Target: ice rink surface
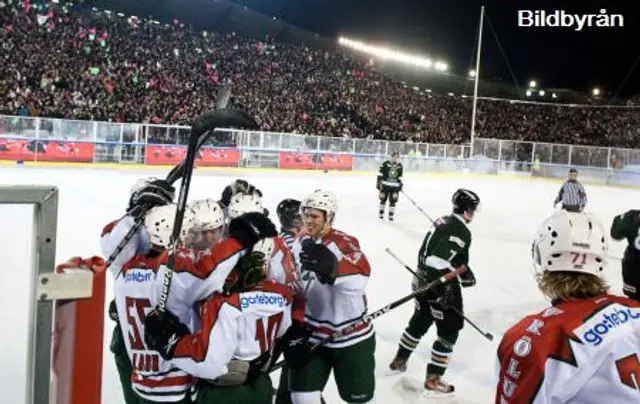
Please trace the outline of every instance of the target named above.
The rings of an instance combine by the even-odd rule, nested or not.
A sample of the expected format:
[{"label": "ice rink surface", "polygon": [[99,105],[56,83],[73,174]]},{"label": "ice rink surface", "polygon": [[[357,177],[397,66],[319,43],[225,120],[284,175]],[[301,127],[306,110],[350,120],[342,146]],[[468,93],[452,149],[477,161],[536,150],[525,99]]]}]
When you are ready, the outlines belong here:
[{"label": "ice rink surface", "polygon": [[[405,176],[405,191],[433,218],[450,213],[450,197],[458,187],[467,187],[478,193],[482,202],[481,210],[470,226],[473,236],[470,252],[470,264],[478,280],[476,287],[464,290],[465,310],[469,317],[496,337],[489,342],[469,326],[465,326],[456,345],[446,379],[456,385],[456,397],[431,401],[440,403],[483,404],[492,402],[495,388],[494,366],[496,348],[505,329],[527,314],[545,307],[547,303],[537,289],[531,271],[530,247],[532,238],[543,219],[551,213],[560,182],[542,180],[489,177],[409,175]],[[357,237],[372,266],[372,274],[367,290],[370,311],[375,310],[409,293],[411,275],[384,252],[388,246],[410,266],[416,266],[418,248],[430,224],[406,198],[400,197],[394,224],[377,219],[378,202],[374,174],[315,173],[248,171],[208,171],[196,170],[189,198],[218,197],[225,185],[237,178],[245,178],[263,191],[265,203],[275,221],[276,203],[287,197],[301,199],[311,191],[321,188],[337,193],[339,207],[335,227]],[[0,185],[30,184],[57,185],[60,190],[57,248],[57,261],[61,262],[74,255],[86,256],[100,254],[99,237],[104,224],[122,215],[128,200],[130,187],[138,178],[153,175],[164,177],[168,170],[28,167],[0,167]],[[31,214],[30,207],[0,205],[0,250],[3,263],[0,273],[0,306],[3,310],[0,332],[0,389],[3,393],[3,403],[23,403],[26,366],[27,324],[26,303],[29,289]],[[396,388],[399,383],[420,384],[423,380],[435,329],[426,335],[410,360],[408,371],[403,375],[390,376],[386,370],[397,349],[398,341],[412,313],[413,303],[409,303],[375,320],[377,341],[376,362],[376,398],[378,403],[417,403],[430,401]],[[614,216],[637,206],[640,191],[599,186],[586,186],[589,199],[587,210],[595,213],[608,229]],[[123,403],[117,374],[109,348],[112,325],[105,312],[105,333],[102,398],[105,404]],[[610,246],[609,265],[606,275],[615,293],[621,291],[620,260],[625,244],[612,242]],[[324,393],[328,403],[341,402],[332,378]],[[112,282],[108,280],[107,301],[112,297]]]}]

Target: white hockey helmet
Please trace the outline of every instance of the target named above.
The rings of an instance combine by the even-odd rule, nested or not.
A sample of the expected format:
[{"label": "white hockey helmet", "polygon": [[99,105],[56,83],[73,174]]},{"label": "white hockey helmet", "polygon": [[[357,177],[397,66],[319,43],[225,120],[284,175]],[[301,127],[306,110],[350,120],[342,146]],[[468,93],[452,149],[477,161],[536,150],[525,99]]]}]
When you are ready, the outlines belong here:
[{"label": "white hockey helmet", "polygon": [[246,213],[253,212],[265,213],[265,210],[263,206],[261,197],[256,194],[246,194],[240,193],[233,196],[229,204],[228,209],[229,217],[232,219],[236,218]]},{"label": "white hockey helmet", "polygon": [[546,219],[540,228],[532,246],[532,255],[536,275],[546,271],[560,271],[584,273],[598,276],[602,276],[602,272],[606,264],[606,256],[608,248],[608,244],[603,226],[599,219],[593,214],[584,212],[576,213],[559,210]]},{"label": "white hockey helmet", "polygon": [[[174,224],[176,209],[176,204],[167,204],[169,205],[158,206],[151,209],[145,217],[144,226],[149,234],[150,244],[157,245],[169,249]],[[187,236],[196,223],[195,215],[191,209],[186,208],[180,234],[180,240],[185,240]]]},{"label": "white hockey helmet", "polygon": [[300,209],[303,214],[305,208],[317,209],[325,212],[327,216],[327,221],[332,222],[335,217],[338,208],[336,195],[332,191],[315,190],[302,201]]},{"label": "white hockey helmet", "polygon": [[208,231],[217,229],[224,225],[225,221],[224,214],[218,202],[212,198],[206,198],[208,199],[203,199],[192,201],[189,205],[195,216],[195,224],[193,228],[194,231]]}]

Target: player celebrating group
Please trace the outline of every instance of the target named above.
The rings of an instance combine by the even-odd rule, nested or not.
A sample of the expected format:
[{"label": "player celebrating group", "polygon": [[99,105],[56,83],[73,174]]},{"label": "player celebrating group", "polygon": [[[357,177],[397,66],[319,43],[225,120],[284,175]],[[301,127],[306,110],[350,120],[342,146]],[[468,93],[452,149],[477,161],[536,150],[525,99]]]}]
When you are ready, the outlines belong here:
[{"label": "player celebrating group", "polygon": [[419,252],[418,274],[420,278],[415,277],[412,286],[414,291],[439,278],[450,269],[466,266],[467,270],[461,275],[459,282],[455,280],[428,291],[417,298],[414,313],[400,340],[398,351],[390,366],[391,371],[404,372],[409,357],[433,323],[436,323],[438,338],[433,344],[424,385],[426,396],[451,396],[454,392],[454,386],[446,383],[442,379],[447,367],[460,331],[463,327],[463,307],[461,287],[475,286],[476,280],[468,265],[471,234],[467,226],[473,219],[480,203],[479,197],[472,191],[465,189],[459,189],[452,195],[453,214],[437,219],[425,238]]},{"label": "player celebrating group", "polygon": [[599,220],[593,214],[568,212],[563,210],[555,213],[542,224],[532,247],[533,262],[536,269],[539,290],[551,300],[552,306],[538,313],[526,317],[505,333],[498,350],[499,377],[495,397],[495,404],[551,404],[578,403],[582,404],[619,403],[639,403],[640,399],[638,380],[640,368],[640,302],[627,298],[610,295],[603,274],[606,264],[607,245],[605,232]]},{"label": "player celebrating group", "polygon": [[399,160],[399,153],[396,151],[392,151],[390,160],[385,160],[380,167],[378,176],[377,178],[376,187],[379,192],[379,198],[380,202],[379,211],[379,218],[383,220],[386,202],[389,201],[389,206],[388,217],[389,221],[394,221],[395,207],[399,198],[399,194],[402,189],[403,185],[402,181],[403,169],[402,163]]}]

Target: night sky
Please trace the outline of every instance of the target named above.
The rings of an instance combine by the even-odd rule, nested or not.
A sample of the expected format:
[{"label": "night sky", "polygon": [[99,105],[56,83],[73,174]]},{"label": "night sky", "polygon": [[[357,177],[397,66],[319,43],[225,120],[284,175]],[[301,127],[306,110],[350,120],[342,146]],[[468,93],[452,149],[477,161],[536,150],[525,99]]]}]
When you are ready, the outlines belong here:
[{"label": "night sky", "polygon": [[[442,59],[449,63],[451,71],[461,74],[468,72],[475,45],[481,5],[485,5],[485,12],[496,35],[494,35],[485,19],[481,76],[513,84],[514,80],[509,70],[510,65],[519,85],[523,86],[533,77],[545,88],[568,88],[586,91],[595,86],[600,86],[610,97],[616,92],[640,55],[640,0],[554,0],[518,1],[506,0],[255,0],[238,0],[253,9],[326,36],[344,35],[382,45],[393,45],[397,48]],[[623,14],[624,28],[585,28],[577,33],[571,28],[529,28],[517,27],[517,10],[563,10],[572,14],[598,14],[603,7],[610,14]],[[640,94],[640,65],[638,64],[619,95]],[[506,61],[497,44],[496,36],[506,55]]]},{"label": "night sky", "polygon": [[[415,53],[448,62],[452,73],[464,75],[475,66],[472,57],[475,50],[481,5],[485,5],[486,16],[483,36],[481,78],[524,87],[532,79],[536,79],[542,88],[566,88],[587,92],[597,85],[609,100],[621,87],[635,63],[640,61],[640,0],[343,0],[232,0],[254,10],[331,38],[342,35],[379,45],[392,47],[407,53]],[[552,28],[518,27],[518,10],[563,10],[571,14],[599,14],[601,9],[606,9],[606,15],[623,14],[625,27],[610,28],[586,27],[578,33],[572,28]],[[208,0],[112,0],[90,1],[91,3],[125,11],[134,6],[153,14],[153,10],[178,7],[206,16]],[[637,64],[618,97],[640,94],[640,63]]]}]

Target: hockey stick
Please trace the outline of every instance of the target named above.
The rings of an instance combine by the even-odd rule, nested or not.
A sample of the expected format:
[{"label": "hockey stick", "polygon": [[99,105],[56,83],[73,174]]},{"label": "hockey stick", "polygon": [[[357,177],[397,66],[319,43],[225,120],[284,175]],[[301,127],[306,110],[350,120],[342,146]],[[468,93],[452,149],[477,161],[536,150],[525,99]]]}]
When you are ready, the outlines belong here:
[{"label": "hockey stick", "polygon": [[[118,244],[115,249],[108,258],[105,267],[108,269],[142,225],[146,215],[151,208],[150,206],[145,206],[141,207],[137,206],[132,210],[126,214],[136,218],[132,227]],[[222,86],[219,90],[217,94],[216,110],[225,109],[231,96],[231,86]],[[171,169],[165,180],[171,185],[178,181],[184,174],[186,158],[179,164]],[[197,149],[199,150],[210,138],[213,131],[202,134],[198,141]],[[118,277],[121,273],[121,269],[118,273]]]},{"label": "hockey stick", "polygon": [[[366,315],[355,321],[346,327],[336,332],[315,344],[311,347],[310,351],[313,352],[324,345],[336,339],[352,332],[361,326],[372,321],[422,294],[437,286],[445,283],[453,279],[466,270],[466,267],[462,266],[461,267],[444,275],[425,286],[385,306],[378,310]],[[285,361],[281,361],[273,366],[270,370],[271,372],[280,368],[284,365]]]},{"label": "hockey stick", "polygon": [[223,127],[225,128],[232,127],[244,129],[257,129],[258,126],[254,119],[244,111],[225,109],[218,109],[203,114],[196,118],[192,127],[185,159],[183,176],[177,202],[176,214],[175,216],[165,274],[157,308],[162,314],[165,310],[168,296],[173,276],[173,270],[175,263],[175,256],[180,240],[180,234],[185,213],[187,206],[187,199],[193,171],[198,146],[202,137],[207,137],[217,129]]},{"label": "hockey stick", "polygon": [[403,190],[401,190],[402,194],[421,212],[433,225],[434,221],[418,204]]},{"label": "hockey stick", "polygon": [[[461,311],[454,307],[451,307],[452,310],[471,325],[475,329],[484,337],[491,341],[492,341],[494,337],[491,333],[485,332],[479,328],[476,324],[463,314]],[[408,271],[413,275],[420,280],[425,281],[423,277],[414,270],[407,265],[388,248],[384,250],[401,265]]]}]

